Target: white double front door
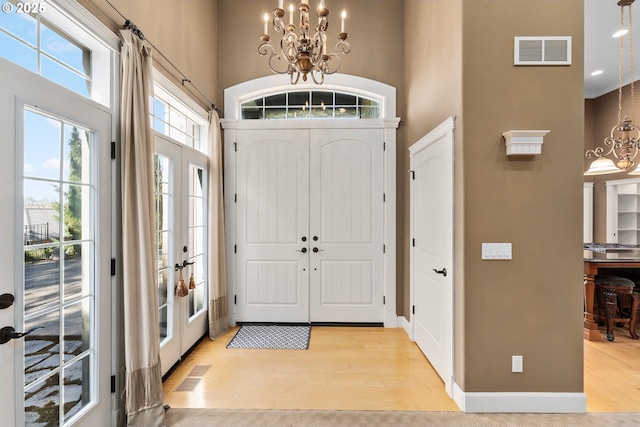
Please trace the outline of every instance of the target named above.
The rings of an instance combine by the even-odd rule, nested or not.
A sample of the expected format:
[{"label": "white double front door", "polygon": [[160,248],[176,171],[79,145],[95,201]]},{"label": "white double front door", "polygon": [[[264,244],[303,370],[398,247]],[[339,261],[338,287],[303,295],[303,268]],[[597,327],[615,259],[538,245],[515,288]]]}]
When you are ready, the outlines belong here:
[{"label": "white double front door", "polygon": [[237,268],[236,321],[243,322],[349,322],[378,323],[384,321],[383,291],[383,129],[299,129],[295,130],[239,130],[237,148]]}]

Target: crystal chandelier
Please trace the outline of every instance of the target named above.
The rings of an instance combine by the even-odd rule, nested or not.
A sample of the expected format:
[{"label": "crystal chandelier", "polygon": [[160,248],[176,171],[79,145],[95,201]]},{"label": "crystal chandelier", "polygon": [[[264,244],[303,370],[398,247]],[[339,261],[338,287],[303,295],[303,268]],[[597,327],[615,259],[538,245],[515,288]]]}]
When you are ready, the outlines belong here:
[{"label": "crystal chandelier", "polygon": [[[586,152],[586,158],[596,157],[584,175],[599,175],[631,170],[630,174],[640,174],[640,169],[632,170],[636,164],[634,160],[638,153],[640,146],[640,130],[633,120],[634,116],[634,75],[633,52],[633,38],[631,6],[635,0],[619,0],[617,3],[621,10],[620,19],[620,32],[623,34],[620,38],[619,72],[618,107],[618,123],[612,128],[610,136],[604,139],[604,145],[607,149],[599,146]],[[628,26],[630,60],[631,94],[631,109],[632,117],[625,116],[621,119],[622,101],[622,92],[624,30],[624,10],[627,6],[629,19]],[[616,160],[615,164],[612,158],[606,157],[612,155]]]},{"label": "crystal chandelier", "polygon": [[316,84],[323,84],[325,74],[332,74],[338,71],[341,65],[341,58],[338,53],[346,54],[350,53],[350,44],[346,41],[349,35],[345,31],[345,24],[346,12],[342,12],[341,30],[337,35],[337,41],[334,52],[327,54],[327,37],[326,32],[329,22],[329,9],[325,7],[324,0],[320,0],[320,4],[316,12],[318,22],[312,35],[310,28],[310,8],[308,0],[302,0],[297,7],[299,14],[296,27],[294,23],[294,4],[289,5],[288,24],[287,16],[283,7],[283,0],[278,0],[278,6],[273,12],[272,24],[276,35],[280,37],[279,48],[275,48],[271,43],[271,37],[268,33],[269,25],[269,14],[264,15],[264,33],[260,37],[261,43],[258,48],[259,54],[263,56],[269,55],[268,64],[272,71],[279,74],[289,74],[291,84],[297,84],[301,75],[303,81],[307,81],[309,73]]}]

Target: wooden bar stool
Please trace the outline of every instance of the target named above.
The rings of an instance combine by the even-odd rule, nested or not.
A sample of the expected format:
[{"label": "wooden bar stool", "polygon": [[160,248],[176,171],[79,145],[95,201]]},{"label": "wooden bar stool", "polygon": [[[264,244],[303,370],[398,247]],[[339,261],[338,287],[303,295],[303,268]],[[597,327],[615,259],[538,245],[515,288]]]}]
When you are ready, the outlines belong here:
[{"label": "wooden bar stool", "polygon": [[[638,304],[640,297],[639,293],[634,293],[634,288],[635,284],[632,280],[617,276],[605,275],[596,275],[594,279],[595,285],[596,300],[598,307],[594,311],[594,317],[599,320],[604,320],[606,323],[606,336],[609,341],[614,341],[614,325],[619,323],[628,325],[630,334],[633,339],[639,338],[635,331],[637,319]],[[632,299],[632,307],[628,316],[620,309],[619,302],[619,297],[623,295],[629,295]]]}]

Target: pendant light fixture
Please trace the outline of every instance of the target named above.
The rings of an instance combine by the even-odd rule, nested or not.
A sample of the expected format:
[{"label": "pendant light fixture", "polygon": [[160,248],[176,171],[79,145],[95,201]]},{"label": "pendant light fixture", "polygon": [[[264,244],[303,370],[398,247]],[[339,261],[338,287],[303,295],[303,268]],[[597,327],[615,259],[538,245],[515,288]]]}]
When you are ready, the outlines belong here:
[{"label": "pendant light fixture", "polygon": [[[619,0],[617,3],[620,8],[620,34],[619,69],[618,108],[618,123],[612,128],[610,136],[604,139],[604,147],[599,146],[586,152],[586,158],[596,157],[584,175],[596,175],[614,173],[625,171],[634,171],[636,164],[635,158],[637,157],[640,146],[640,130],[634,122],[634,75],[633,52],[633,35],[631,7],[635,0]],[[625,7],[628,11],[628,27],[630,62],[630,75],[631,81],[630,85],[631,97],[631,118],[627,116],[622,117],[623,72],[624,28]]]}]

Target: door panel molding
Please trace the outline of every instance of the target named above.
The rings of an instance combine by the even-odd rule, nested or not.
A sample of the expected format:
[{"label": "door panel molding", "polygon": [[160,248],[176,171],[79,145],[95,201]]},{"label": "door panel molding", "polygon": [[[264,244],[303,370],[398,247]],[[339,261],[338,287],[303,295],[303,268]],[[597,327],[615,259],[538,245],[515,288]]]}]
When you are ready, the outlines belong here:
[{"label": "door panel molding", "polygon": [[237,265],[236,316],[243,321],[267,321],[308,322],[309,216],[308,170],[309,156],[308,135],[307,131],[297,130],[284,133],[266,130],[262,131],[243,131],[239,133],[237,180],[237,224],[237,238],[236,249]]},{"label": "door panel molding", "polygon": [[383,191],[383,132],[379,129],[329,129],[325,130],[311,130],[311,176],[315,178],[310,180],[311,207],[311,235],[319,238],[312,244],[320,250],[311,254],[310,313],[313,322],[359,322],[379,323],[384,321],[383,249],[384,241],[383,218],[384,202]]}]

